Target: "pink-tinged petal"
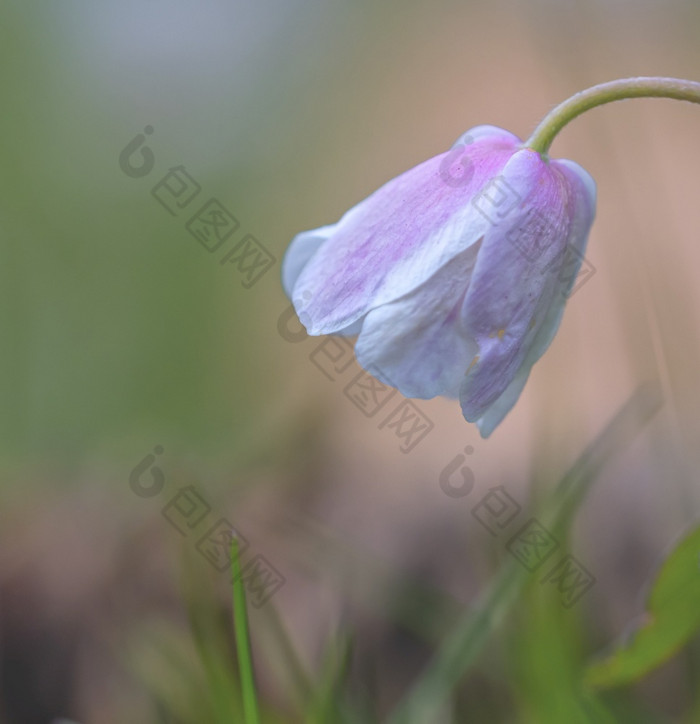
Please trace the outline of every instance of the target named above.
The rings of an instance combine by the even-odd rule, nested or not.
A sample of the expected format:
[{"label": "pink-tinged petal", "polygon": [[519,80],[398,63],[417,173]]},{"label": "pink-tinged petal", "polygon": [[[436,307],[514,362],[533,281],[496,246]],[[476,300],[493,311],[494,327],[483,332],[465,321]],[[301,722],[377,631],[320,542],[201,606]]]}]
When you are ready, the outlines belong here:
[{"label": "pink-tinged petal", "polygon": [[480,244],[477,243],[454,257],[422,285],[404,297],[371,310],[364,319],[363,327],[355,348],[355,354],[360,365],[384,383],[396,388],[406,397],[427,399],[438,395],[457,396],[464,373],[465,361],[473,358],[477,346],[463,331],[460,318],[461,304],[475,264]]},{"label": "pink-tinged petal", "polygon": [[460,394],[463,412],[467,420],[476,421],[499,399],[519,371],[552,303],[562,295],[558,277],[577,214],[576,193],[569,179],[562,170],[544,162],[536,152],[526,149],[515,154],[504,169],[500,181],[502,192],[513,195],[513,202],[507,214],[486,235],[463,307],[465,331],[476,339],[480,350],[466,373]]},{"label": "pink-tinged petal", "polygon": [[[303,269],[314,254],[333,232],[337,225],[333,224],[298,234],[292,241],[286,252],[283,260],[281,273],[283,289],[289,298],[293,299],[293,291],[297,280]],[[359,335],[363,320],[360,318],[346,327],[335,331],[336,335],[352,337]]]},{"label": "pink-tinged petal", "polygon": [[295,236],[288,248],[283,259],[281,273],[283,289],[289,298],[293,299],[293,290],[297,280],[303,269],[311,258],[332,233],[336,225],[334,224],[303,232]]},{"label": "pink-tinged petal", "polygon": [[371,310],[405,296],[424,283],[455,256],[479,240],[490,228],[489,221],[472,202],[489,179],[499,174],[516,149],[517,137],[499,130],[492,135],[476,133],[477,137],[472,143],[432,158],[389,182],[344,215],[331,235],[304,267],[293,290],[293,301],[300,319],[311,335],[334,333],[356,322]]}]

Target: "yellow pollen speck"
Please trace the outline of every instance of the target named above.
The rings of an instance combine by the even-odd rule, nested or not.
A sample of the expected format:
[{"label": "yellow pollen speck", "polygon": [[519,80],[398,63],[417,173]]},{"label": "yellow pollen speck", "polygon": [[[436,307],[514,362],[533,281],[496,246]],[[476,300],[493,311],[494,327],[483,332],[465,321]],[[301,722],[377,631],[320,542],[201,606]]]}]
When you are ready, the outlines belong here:
[{"label": "yellow pollen speck", "polygon": [[468,374],[471,369],[478,363],[480,356],[479,354],[475,355],[470,364],[465,374]]},{"label": "yellow pollen speck", "polygon": [[498,339],[501,340],[503,339],[506,330],[502,328],[498,330],[497,335]]}]

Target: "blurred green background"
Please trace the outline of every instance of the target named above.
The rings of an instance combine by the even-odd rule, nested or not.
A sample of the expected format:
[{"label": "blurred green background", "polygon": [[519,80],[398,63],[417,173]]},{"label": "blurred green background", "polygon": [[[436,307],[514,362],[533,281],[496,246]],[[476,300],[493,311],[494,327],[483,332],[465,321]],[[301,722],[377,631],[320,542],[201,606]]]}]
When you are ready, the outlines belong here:
[{"label": "blurred green background", "polygon": [[[211,618],[226,616],[228,578],[209,569],[195,548],[202,529],[176,532],[161,511],[182,486],[196,485],[215,517],[230,520],[286,581],[273,600],[299,657],[314,679],[328,670],[327,651],[349,629],[353,643],[347,686],[379,721],[411,686],[447,624],[487,584],[505,554],[505,537],[495,541],[469,513],[491,487],[502,485],[523,505],[555,483],[642,381],[659,382],[664,407],[602,471],[576,525],[571,549],[596,576],[596,585],[571,611],[540,606],[536,587],[482,657],[443,721],[585,722],[573,695],[547,709],[557,672],[606,648],[643,612],[645,586],[677,535],[699,517],[700,394],[698,158],[699,109],[679,103],[640,100],[594,111],[565,129],[551,152],[583,164],[598,181],[599,206],[587,257],[597,271],[570,300],[559,336],[536,368],[520,403],[490,440],[484,442],[447,399],[419,403],[434,426],[429,436],[406,455],[391,430],[362,415],[342,392],[352,376],[326,377],[311,360],[320,340],[289,341],[299,329],[292,319],[280,335],[280,316],[289,308],[279,283],[280,259],[295,233],[329,223],[396,174],[443,150],[474,124],[494,123],[525,137],[550,107],[585,86],[628,75],[667,75],[700,79],[700,10],[692,1],[590,3],[558,0],[326,2],[316,0],[112,2],[5,0],[0,9],[0,340],[0,588],[1,714],[9,724],[39,724],[62,716],[97,724],[131,721],[216,721],[196,703],[204,695],[180,580],[209,575]],[[698,644],[610,702],[618,721],[700,721]],[[250,614],[258,677],[270,721],[299,721],[287,664],[268,647],[265,606]],[[192,214],[214,196],[240,223],[234,234],[211,253],[185,227]],[[171,168],[183,165],[202,190],[177,216],[169,214],[150,193]],[[253,282],[222,258],[250,233],[276,262]],[[158,496],[138,497],[128,483],[135,466],[157,446],[166,488]],[[120,152],[150,124],[154,170],[137,179],[120,169]],[[474,491],[454,499],[440,490],[439,474],[467,445]]]}]

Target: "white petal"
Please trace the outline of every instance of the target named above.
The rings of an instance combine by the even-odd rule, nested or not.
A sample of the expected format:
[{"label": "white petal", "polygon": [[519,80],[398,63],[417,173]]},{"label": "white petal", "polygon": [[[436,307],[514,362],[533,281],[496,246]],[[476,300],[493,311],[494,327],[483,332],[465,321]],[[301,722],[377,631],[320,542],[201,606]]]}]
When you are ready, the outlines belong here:
[{"label": "white petal", "polygon": [[404,297],[376,308],[367,314],[355,350],[359,364],[384,383],[397,388],[404,396],[425,399],[441,395],[457,397],[465,369],[476,352],[476,343],[463,332],[459,316],[462,301],[477,257],[479,243],[457,255],[420,287]]},{"label": "white petal", "polygon": [[359,335],[363,326],[364,322],[364,318],[361,318],[344,328],[333,333],[337,335],[351,337]]}]

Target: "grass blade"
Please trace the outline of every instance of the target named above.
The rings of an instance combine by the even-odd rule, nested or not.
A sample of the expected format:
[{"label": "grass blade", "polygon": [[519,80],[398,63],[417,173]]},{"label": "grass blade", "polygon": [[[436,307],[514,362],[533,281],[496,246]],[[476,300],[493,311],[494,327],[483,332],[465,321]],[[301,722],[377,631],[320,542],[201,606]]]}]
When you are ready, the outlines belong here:
[{"label": "grass blade", "polygon": [[[472,611],[459,622],[438,651],[432,661],[408,694],[389,717],[387,724],[424,724],[435,719],[449,701],[451,692],[472,665],[495,626],[510,608],[522,590],[529,574],[515,559],[509,557],[492,583],[478,599]],[[635,392],[596,439],[590,444],[557,486],[544,507],[543,519],[547,528],[558,530],[567,525],[599,472],[611,458],[631,441],[644,423],[648,421],[661,406],[661,397],[657,385],[644,385]]]},{"label": "grass blade", "polygon": [[260,724],[260,718],[254,680],[251,651],[249,637],[245,590],[241,575],[240,562],[238,552],[238,540],[234,535],[231,546],[233,611],[233,620],[243,705],[245,724]]}]

